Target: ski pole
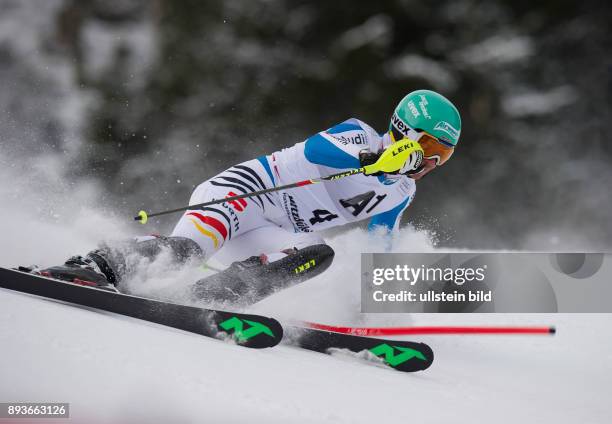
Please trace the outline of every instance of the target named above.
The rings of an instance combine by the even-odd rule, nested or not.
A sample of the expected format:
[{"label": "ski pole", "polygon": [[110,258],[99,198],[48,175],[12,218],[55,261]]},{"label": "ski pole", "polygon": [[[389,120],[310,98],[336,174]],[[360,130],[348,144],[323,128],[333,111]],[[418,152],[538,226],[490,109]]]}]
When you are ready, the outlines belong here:
[{"label": "ski pole", "polygon": [[306,186],[324,181],[333,181],[353,175],[362,173],[368,175],[378,172],[384,172],[388,173],[398,171],[404,164],[411,153],[416,152],[423,154],[423,148],[415,141],[406,138],[396,142],[386,149],[375,163],[367,166],[322,177],[305,180],[289,184],[234,196],[218,199],[214,199],[210,201],[154,213],[148,213],[142,209],[133,219],[143,224],[147,224],[148,218],[222,203],[251,197],[277,191]]},{"label": "ski pole", "polygon": [[347,334],[351,334],[365,336],[386,336],[409,335],[464,335],[487,334],[491,335],[496,334],[532,334],[551,335],[556,333],[556,328],[553,326],[540,327],[488,326],[438,326],[416,327],[353,327],[337,326],[308,322],[301,322],[300,325],[310,328]]}]

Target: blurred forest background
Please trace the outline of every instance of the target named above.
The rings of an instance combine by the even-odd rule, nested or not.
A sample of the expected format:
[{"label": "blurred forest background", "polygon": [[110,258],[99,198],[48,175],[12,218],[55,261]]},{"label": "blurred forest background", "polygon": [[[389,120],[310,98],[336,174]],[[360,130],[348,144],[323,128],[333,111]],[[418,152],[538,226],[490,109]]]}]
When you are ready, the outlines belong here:
[{"label": "blurred forest background", "polygon": [[[96,196],[101,204],[130,218],[138,209],[156,210],[183,205],[196,185],[230,165],[293,144],[348,117],[358,117],[384,132],[396,102],[411,90],[429,87],[452,99],[462,113],[464,133],[452,160],[419,183],[416,200],[404,216],[404,222],[438,232],[438,246],[481,249],[604,250],[612,249],[612,143],[608,136],[612,117],[612,8],[607,1],[393,0],[375,2],[267,0],[0,0],[0,154],[3,167],[21,168],[25,178],[31,165],[45,157],[60,158],[62,180],[76,188],[81,181],[97,181],[102,188]],[[172,217],[158,221],[158,228],[168,230],[175,221]]]}]

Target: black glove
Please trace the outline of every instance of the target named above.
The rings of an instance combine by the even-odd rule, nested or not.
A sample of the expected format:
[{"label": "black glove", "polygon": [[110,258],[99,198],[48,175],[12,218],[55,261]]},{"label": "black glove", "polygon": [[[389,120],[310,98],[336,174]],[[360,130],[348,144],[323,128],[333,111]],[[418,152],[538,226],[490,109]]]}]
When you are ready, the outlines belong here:
[{"label": "black glove", "polygon": [[[359,154],[360,166],[363,167],[376,163],[379,158],[380,158],[381,154],[373,153],[368,150],[362,150]],[[369,176],[379,176],[384,174],[380,171],[372,174],[366,174]]]}]

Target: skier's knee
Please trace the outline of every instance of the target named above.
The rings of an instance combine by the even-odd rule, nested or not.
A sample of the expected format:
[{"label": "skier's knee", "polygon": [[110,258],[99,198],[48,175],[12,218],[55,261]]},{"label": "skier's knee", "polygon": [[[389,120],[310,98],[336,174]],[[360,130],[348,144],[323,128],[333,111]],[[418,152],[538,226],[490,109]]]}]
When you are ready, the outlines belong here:
[{"label": "skier's knee", "polygon": [[199,245],[194,241],[185,237],[150,236],[137,239],[134,248],[135,252],[144,257],[154,260],[164,248],[169,250],[174,260],[180,263],[184,263],[190,258],[202,255],[202,251]]},{"label": "skier's knee", "polygon": [[255,303],[272,294],[319,275],[331,265],[334,255],[333,249],[325,243],[307,246],[300,249],[294,248],[286,249],[281,252],[253,256],[243,261],[235,262],[227,269],[219,273],[198,281],[194,286],[194,294],[196,298],[209,301],[228,302],[244,305]]}]

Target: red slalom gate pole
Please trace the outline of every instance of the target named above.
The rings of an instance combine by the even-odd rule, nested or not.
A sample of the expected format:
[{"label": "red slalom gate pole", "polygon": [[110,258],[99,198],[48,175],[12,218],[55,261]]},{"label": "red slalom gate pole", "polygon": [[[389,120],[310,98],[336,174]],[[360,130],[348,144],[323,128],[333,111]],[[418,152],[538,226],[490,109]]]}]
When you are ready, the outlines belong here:
[{"label": "red slalom gate pole", "polygon": [[347,334],[351,334],[365,336],[384,336],[407,335],[465,335],[520,334],[543,335],[551,335],[556,333],[555,326],[538,327],[486,326],[436,326],[402,327],[355,327],[335,326],[309,322],[301,323],[310,328]]}]

